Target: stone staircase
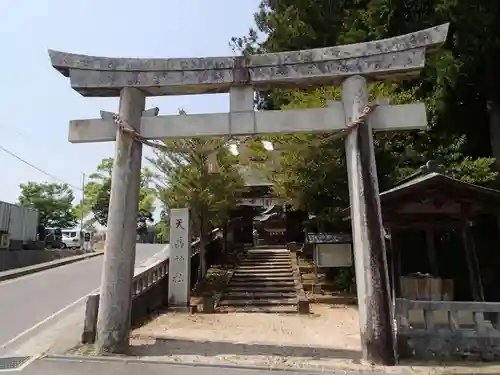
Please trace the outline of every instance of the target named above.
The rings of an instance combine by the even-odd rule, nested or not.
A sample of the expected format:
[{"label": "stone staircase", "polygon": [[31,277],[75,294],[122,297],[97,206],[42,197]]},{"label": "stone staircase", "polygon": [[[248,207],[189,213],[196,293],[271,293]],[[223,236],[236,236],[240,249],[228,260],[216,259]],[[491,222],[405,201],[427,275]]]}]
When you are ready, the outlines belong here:
[{"label": "stone staircase", "polygon": [[264,248],[248,249],[248,251],[234,272],[217,305],[217,311],[222,312],[268,312],[297,313],[299,309],[299,301],[301,294],[305,297],[299,275],[299,282],[297,282],[297,272],[294,272],[294,263],[292,259],[296,256],[286,249]]}]

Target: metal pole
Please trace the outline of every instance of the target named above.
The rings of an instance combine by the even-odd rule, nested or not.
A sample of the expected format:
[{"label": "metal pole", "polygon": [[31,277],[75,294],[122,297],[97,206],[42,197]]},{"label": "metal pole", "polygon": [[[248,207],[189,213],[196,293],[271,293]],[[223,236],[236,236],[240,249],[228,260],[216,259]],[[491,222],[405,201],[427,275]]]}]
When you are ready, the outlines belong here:
[{"label": "metal pole", "polygon": [[82,173],[82,189],[81,208],[80,227],[80,246],[81,250],[84,250],[84,236],[83,232],[84,220],[84,211],[85,187],[85,173]]}]

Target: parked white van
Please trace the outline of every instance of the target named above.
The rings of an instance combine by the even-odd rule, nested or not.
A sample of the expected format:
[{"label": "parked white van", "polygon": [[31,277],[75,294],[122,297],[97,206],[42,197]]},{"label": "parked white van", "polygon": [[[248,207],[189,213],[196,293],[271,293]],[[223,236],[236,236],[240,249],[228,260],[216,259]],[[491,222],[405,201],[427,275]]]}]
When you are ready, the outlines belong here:
[{"label": "parked white van", "polygon": [[[61,248],[70,248],[68,249],[80,248],[81,244],[80,231],[79,227],[78,229],[65,229],[61,231],[62,233],[62,243]],[[91,237],[92,236],[92,232],[83,231],[83,236],[88,233]]]}]

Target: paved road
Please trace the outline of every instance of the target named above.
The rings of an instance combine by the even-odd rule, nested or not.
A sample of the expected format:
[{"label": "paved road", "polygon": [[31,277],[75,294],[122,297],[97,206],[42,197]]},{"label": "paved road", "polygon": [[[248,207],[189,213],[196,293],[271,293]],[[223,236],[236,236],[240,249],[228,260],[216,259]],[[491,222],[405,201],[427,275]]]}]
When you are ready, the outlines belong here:
[{"label": "paved road", "polygon": [[[292,370],[283,371],[254,369],[218,366],[207,366],[193,365],[150,363],[145,362],[137,363],[122,361],[98,361],[86,360],[82,361],[70,360],[58,360],[45,358],[32,363],[22,370],[20,374],[27,375],[83,375],[92,374],[121,375],[163,375],[167,374],[172,375],[266,375],[280,373],[285,373],[288,375],[305,375],[304,371],[299,372]],[[314,371],[308,371],[307,374],[313,375],[319,373]],[[343,370],[342,374],[347,374]],[[353,372],[352,374],[362,374]]]},{"label": "paved road", "polygon": [[[0,283],[0,354],[25,341],[45,325],[56,321],[70,307],[84,304],[86,296],[99,287],[102,266],[103,256],[96,257]],[[164,254],[168,249],[162,251],[166,245],[151,245],[137,244],[136,265],[139,265],[157,253]]]}]

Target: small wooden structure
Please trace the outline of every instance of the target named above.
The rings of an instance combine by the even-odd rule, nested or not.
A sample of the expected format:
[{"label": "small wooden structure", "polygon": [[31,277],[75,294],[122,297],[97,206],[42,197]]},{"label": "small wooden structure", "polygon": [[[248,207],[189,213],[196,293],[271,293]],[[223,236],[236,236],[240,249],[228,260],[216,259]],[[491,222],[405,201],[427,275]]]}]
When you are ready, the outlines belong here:
[{"label": "small wooden structure", "polygon": [[245,184],[246,190],[237,208],[232,212],[228,228],[228,237],[236,243],[245,244],[253,244],[253,225],[254,217],[261,212],[261,206],[269,202],[273,203],[274,199],[272,192],[272,184],[263,174],[259,169],[240,165],[239,170]]},{"label": "small wooden structure", "polygon": [[247,190],[240,201],[237,209],[232,212],[228,228],[228,238],[239,244],[286,245],[290,242],[303,242],[304,236],[301,223],[304,213],[300,211],[290,211],[283,201],[275,196],[272,190],[273,184],[261,169],[247,165],[239,165],[239,171],[245,183]]},{"label": "small wooden structure", "polygon": [[313,246],[314,283],[318,283],[318,268],[327,268],[352,267],[353,263],[352,248],[352,236],[348,233],[307,233],[307,243]]},{"label": "small wooden structure", "polygon": [[[390,238],[390,263],[393,267],[391,274],[396,296],[403,296],[399,278],[417,273],[426,274],[432,278],[454,279],[454,284],[459,283],[463,293],[458,296],[445,298],[451,300],[456,299],[481,301],[485,299],[473,232],[474,221],[481,214],[496,213],[500,206],[500,191],[465,183],[438,173],[433,172],[413,179],[380,194],[385,228]],[[460,272],[469,278],[451,277],[452,269],[446,265],[461,260]],[[448,254],[443,253],[445,248],[453,248],[453,252]],[[440,246],[440,251],[436,248]]]},{"label": "small wooden structure", "polygon": [[389,236],[388,261],[393,300],[397,319],[398,343],[400,354],[427,358],[465,356],[473,355],[485,359],[500,358],[500,302],[486,302],[482,271],[486,269],[486,253],[496,250],[497,237],[495,232],[478,250],[475,222],[485,214],[497,214],[500,210],[500,191],[469,184],[438,173],[432,172],[415,178],[380,194],[384,225]]}]

